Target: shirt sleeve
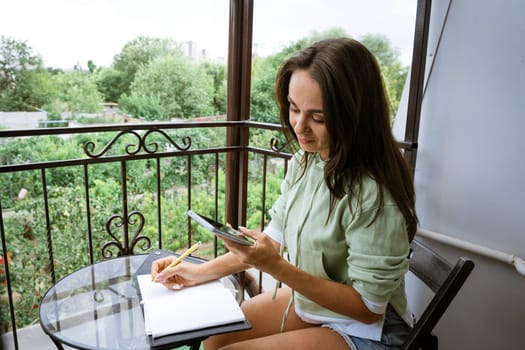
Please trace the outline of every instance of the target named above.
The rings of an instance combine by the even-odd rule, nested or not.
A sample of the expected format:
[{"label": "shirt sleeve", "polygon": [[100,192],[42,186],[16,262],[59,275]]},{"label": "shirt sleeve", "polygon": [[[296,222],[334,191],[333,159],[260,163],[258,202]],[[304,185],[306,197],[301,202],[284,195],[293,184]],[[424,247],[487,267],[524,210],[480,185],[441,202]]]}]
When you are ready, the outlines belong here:
[{"label": "shirt sleeve", "polygon": [[270,237],[273,240],[281,244],[284,242],[283,236],[282,232],[278,230],[273,226],[268,226],[264,231],[264,233]]},{"label": "shirt sleeve", "polygon": [[370,224],[376,213],[377,207],[362,213],[352,221],[346,231],[346,239],[348,247],[348,277],[354,289],[365,299],[372,302],[384,302],[389,300],[393,292],[403,283],[405,274],[408,269],[408,261],[407,257],[409,246],[404,218],[395,204],[383,206],[374,223]]},{"label": "shirt sleeve", "polygon": [[284,231],[285,219],[285,215],[288,198],[288,193],[295,180],[298,168],[300,167],[299,162],[300,155],[295,154],[290,161],[287,173],[280,187],[281,194],[270,209],[269,213],[271,220],[265,231],[271,238],[281,243],[285,244],[282,235]]}]

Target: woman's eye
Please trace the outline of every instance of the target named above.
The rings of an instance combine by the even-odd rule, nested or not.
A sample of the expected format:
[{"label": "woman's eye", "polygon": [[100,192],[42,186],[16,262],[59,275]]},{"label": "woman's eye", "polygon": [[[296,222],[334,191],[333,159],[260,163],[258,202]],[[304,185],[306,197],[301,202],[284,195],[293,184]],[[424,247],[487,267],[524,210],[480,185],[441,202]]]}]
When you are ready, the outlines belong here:
[{"label": "woman's eye", "polygon": [[325,121],[325,120],[324,116],[318,115],[314,115],[316,114],[312,115],[312,120],[317,123],[324,123]]}]

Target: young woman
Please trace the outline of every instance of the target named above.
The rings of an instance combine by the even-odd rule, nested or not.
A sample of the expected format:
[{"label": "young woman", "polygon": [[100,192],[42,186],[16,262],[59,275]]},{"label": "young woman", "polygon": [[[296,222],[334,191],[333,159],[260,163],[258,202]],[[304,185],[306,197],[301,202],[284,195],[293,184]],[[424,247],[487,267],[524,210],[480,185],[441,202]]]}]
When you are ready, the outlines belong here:
[{"label": "young woman", "polygon": [[[372,54],[359,42],[345,37],[320,41],[301,51],[284,62],[277,75],[276,92],[280,110],[281,123],[285,126],[288,139],[301,147],[293,157],[281,189],[281,195],[270,210],[271,221],[265,232],[241,228],[242,232],[257,242],[250,248],[224,239],[229,252],[202,265],[182,264],[158,274],[172,260],[168,258],[153,263],[152,273],[169,288],[182,288],[254,267],[269,274],[286,286],[254,297],[244,302],[242,308],[253,328],[246,331],[225,334],[209,338],[205,343],[205,349],[393,349],[402,344],[409,330],[411,319],[407,306],[404,288],[404,276],[408,268],[409,243],[416,231],[417,221],[414,206],[415,197],[411,176],[391,132],[389,105],[378,64]],[[282,257],[285,248],[289,252],[290,262]]]}]

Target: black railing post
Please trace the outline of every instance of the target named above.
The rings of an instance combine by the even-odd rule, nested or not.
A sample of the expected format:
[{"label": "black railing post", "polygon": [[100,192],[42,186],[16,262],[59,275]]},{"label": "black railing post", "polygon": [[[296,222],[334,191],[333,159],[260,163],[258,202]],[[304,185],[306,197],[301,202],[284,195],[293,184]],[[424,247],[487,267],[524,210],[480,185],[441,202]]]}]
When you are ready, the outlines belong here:
[{"label": "black railing post", "polygon": [[131,253],[130,249],[129,236],[129,223],[127,189],[127,171],[126,162],[124,159],[121,163],[121,178],[122,212],[122,217],[123,235],[124,241],[123,250],[121,250],[119,255],[130,255]]},{"label": "black railing post", "polygon": [[45,169],[41,169],[42,192],[44,200],[44,205],[46,228],[46,238],[48,251],[49,265],[51,276],[52,283],[55,284],[56,282],[56,277],[54,256],[53,252],[52,231],[50,216],[49,200],[46,176],[46,172]]},{"label": "black railing post", "polygon": [[[7,246],[6,241],[6,237],[4,229],[3,216],[2,212],[1,197],[0,198],[0,233],[2,250],[3,256],[5,277],[7,292],[7,296],[12,329],[14,348],[18,350],[18,339],[16,323],[16,319],[14,311],[14,307],[12,291],[11,280],[9,268],[9,260]],[[0,338],[0,349],[3,342]]]},{"label": "black railing post", "polygon": [[87,228],[89,255],[89,263],[92,264],[94,263],[93,235],[92,225],[90,197],[89,194],[89,178],[88,165],[84,163],[83,167],[84,175],[84,187],[86,207],[86,212]]},{"label": "black railing post", "polygon": [[[227,121],[241,121],[249,119],[252,45],[253,10],[253,0],[230,0],[229,42],[228,61],[227,116]],[[246,223],[247,161],[247,152],[244,150],[240,152],[231,152],[227,154],[226,165],[226,215],[225,220],[235,226]],[[245,149],[248,145],[248,129],[243,127],[229,127],[227,131],[227,146],[241,146]]]}]

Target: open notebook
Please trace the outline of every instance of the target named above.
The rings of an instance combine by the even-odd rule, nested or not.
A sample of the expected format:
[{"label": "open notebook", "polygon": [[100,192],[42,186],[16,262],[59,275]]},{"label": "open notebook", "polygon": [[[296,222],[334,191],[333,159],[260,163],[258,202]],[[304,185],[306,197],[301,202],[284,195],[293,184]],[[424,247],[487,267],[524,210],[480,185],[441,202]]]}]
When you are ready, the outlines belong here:
[{"label": "open notebook", "polygon": [[[245,318],[230,290],[222,286],[220,282],[216,281],[212,284],[186,288],[179,291],[173,291],[166,289],[163,285],[151,282],[150,272],[153,261],[168,256],[179,256],[180,254],[159,249],[150,253],[134,273],[134,282],[143,311],[145,320],[145,326],[150,343],[151,349],[170,349],[199,342],[210,336],[223,333],[245,330],[251,328],[250,324]],[[229,313],[233,310],[235,314],[222,319],[216,326],[210,326],[212,320],[220,314],[224,305],[228,306]],[[184,260],[191,263],[203,263],[203,259],[188,256]],[[196,321],[187,317],[191,314],[203,317]],[[184,301],[182,306],[177,306],[177,301]],[[156,300],[167,299],[159,305]],[[157,321],[166,320],[168,321],[158,325]],[[188,296],[183,294],[193,291],[192,295]],[[186,328],[194,330],[179,331]],[[237,319],[241,317],[241,321],[232,321]],[[147,296],[142,295],[144,290]],[[138,280],[143,280],[142,285]],[[189,307],[192,312],[187,312]],[[181,323],[186,325],[181,327]],[[156,292],[160,294],[155,296]],[[208,306],[211,302],[212,306]]]},{"label": "open notebook", "polygon": [[152,282],[150,274],[136,275],[139,286],[143,305],[146,333],[154,338],[185,332],[236,323],[245,321],[245,317],[233,295],[220,281],[214,281],[192,287],[187,287],[180,290],[170,290],[159,283]]}]

